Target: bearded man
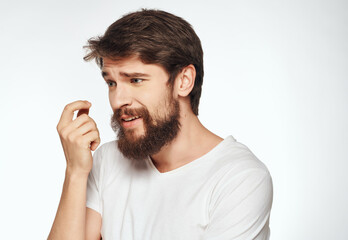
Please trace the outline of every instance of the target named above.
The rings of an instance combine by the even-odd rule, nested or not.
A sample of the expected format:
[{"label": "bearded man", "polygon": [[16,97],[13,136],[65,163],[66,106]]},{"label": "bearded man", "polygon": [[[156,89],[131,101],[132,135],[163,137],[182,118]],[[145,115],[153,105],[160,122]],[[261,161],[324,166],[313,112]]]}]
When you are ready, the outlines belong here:
[{"label": "bearded man", "polygon": [[[266,166],[244,145],[238,142],[230,135],[225,138],[221,138],[204,127],[198,119],[198,109],[203,80],[203,53],[200,40],[189,23],[179,17],[164,11],[143,9],[126,15],[112,24],[102,36],[90,39],[86,47],[89,51],[84,59],[88,61],[94,58],[101,69],[102,76],[108,87],[110,104],[114,113],[111,118],[111,126],[117,135],[117,139],[103,144],[97,149],[100,142],[99,132],[93,119],[88,116],[88,110],[92,104],[86,101],[76,101],[66,106],[57,127],[67,162],[66,172],[61,201],[48,239],[166,239],[240,239],[268,240],[270,235],[269,222],[273,196],[272,179]],[[78,111],[77,118],[73,120],[74,111]],[[95,151],[92,157],[91,151]]]}]

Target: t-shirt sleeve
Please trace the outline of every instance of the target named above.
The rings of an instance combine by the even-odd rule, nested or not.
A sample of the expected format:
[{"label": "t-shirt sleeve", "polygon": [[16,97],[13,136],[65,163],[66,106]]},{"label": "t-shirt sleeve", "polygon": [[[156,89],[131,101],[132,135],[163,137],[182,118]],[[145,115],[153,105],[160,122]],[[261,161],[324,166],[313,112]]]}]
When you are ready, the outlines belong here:
[{"label": "t-shirt sleeve", "polygon": [[102,173],[101,174],[102,147],[100,147],[94,152],[93,157],[93,165],[92,169],[89,174],[87,182],[86,205],[87,207],[92,209],[102,214],[100,196],[101,181]]},{"label": "t-shirt sleeve", "polygon": [[257,168],[251,168],[237,174],[228,174],[222,178],[224,183],[217,189],[215,194],[212,198],[210,214],[210,221],[206,229],[203,239],[206,240],[254,240],[268,240],[270,235],[269,222],[273,196],[273,187],[271,177],[267,169]]}]

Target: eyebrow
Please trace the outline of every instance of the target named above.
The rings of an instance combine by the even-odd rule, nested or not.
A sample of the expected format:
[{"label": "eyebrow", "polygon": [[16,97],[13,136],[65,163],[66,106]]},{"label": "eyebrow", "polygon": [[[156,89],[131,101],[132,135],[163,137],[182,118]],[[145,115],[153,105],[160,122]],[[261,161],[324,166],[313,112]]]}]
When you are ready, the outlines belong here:
[{"label": "eyebrow", "polygon": [[[136,72],[130,73],[122,72],[118,73],[122,76],[130,78],[143,77],[150,77],[150,75],[148,74]],[[109,73],[104,71],[102,71],[102,74],[101,72],[103,78],[109,76]]]}]

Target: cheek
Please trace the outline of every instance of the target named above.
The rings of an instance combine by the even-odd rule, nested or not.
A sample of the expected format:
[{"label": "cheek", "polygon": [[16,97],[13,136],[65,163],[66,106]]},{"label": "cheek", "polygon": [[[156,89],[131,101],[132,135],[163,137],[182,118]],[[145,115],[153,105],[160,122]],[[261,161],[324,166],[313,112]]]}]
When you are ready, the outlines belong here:
[{"label": "cheek", "polygon": [[162,96],[160,100],[156,102],[155,107],[155,113],[157,117],[162,118],[166,118],[170,113],[173,106],[173,101],[170,95],[168,95],[169,93],[167,95],[163,96]]},{"label": "cheek", "polygon": [[112,98],[112,94],[109,93],[108,97],[109,99],[109,103],[114,113],[115,108],[116,110],[115,101],[112,100],[113,96]]},{"label": "cheek", "polygon": [[148,90],[150,91],[145,91],[138,95],[137,100],[139,102],[148,108],[149,111],[152,112],[158,108],[164,101],[165,100],[163,96],[164,95],[157,91],[153,91]]},{"label": "cheek", "polygon": [[139,89],[134,95],[134,101],[136,104],[135,108],[136,107],[141,106],[145,106],[148,110],[151,117],[156,118],[165,116],[167,111],[169,110],[170,104],[170,95],[168,94],[172,94],[170,90],[168,89],[166,85],[161,86],[158,82],[157,85],[153,84],[150,85],[150,84],[143,88]]}]

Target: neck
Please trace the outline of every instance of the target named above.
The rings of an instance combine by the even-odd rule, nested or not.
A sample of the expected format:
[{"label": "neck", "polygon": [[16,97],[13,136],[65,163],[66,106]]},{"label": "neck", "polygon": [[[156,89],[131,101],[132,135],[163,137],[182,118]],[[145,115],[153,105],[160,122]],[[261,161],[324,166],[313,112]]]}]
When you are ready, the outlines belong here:
[{"label": "neck", "polygon": [[181,128],[176,138],[169,144],[165,146],[157,153],[151,156],[153,162],[157,169],[161,172],[165,172],[173,170],[186,164],[206,154],[222,141],[223,139],[211,132],[203,126],[196,115],[194,115],[192,111],[184,111],[180,117]]}]

